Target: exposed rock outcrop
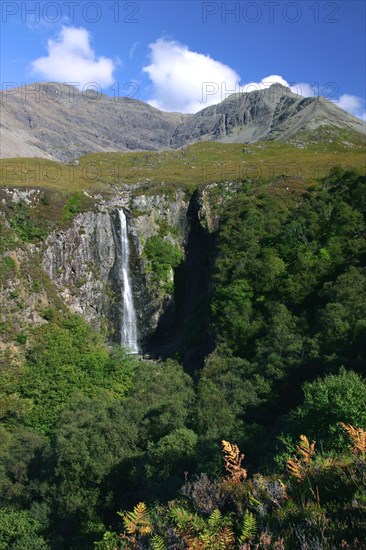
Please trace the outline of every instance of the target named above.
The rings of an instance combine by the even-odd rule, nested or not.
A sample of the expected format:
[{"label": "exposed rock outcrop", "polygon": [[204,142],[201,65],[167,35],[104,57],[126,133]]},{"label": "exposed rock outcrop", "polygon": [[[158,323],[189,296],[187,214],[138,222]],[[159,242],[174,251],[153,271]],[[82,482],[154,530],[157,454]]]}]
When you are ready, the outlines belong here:
[{"label": "exposed rock outcrop", "polygon": [[49,235],[45,243],[46,248],[43,257],[42,267],[60,290],[61,295],[66,305],[75,312],[83,315],[88,321],[98,325],[106,317],[111,306],[111,295],[108,288],[109,275],[115,262],[116,256],[116,249],[111,216],[106,212],[87,212],[78,215],[73,221],[72,227],[65,231],[55,231]]},{"label": "exposed rock outcrop", "polygon": [[165,288],[156,284],[152,274],[149,270],[149,263],[144,253],[144,248],[149,237],[157,234],[162,226],[174,228],[174,236],[169,234],[164,237],[171,240],[175,245],[183,250],[186,239],[187,230],[186,217],[187,203],[183,192],[178,192],[173,199],[164,195],[152,196],[140,195],[132,199],[127,192],[122,196],[118,196],[114,199],[106,202],[101,201],[96,206],[96,212],[84,212],[75,217],[70,228],[64,231],[55,230],[46,239],[42,265],[52,281],[56,284],[65,303],[72,311],[82,314],[90,323],[101,329],[107,323],[109,332],[114,340],[119,341],[121,318],[121,302],[122,284],[120,272],[120,232],[118,209],[123,208],[127,214],[130,245],[132,284],[138,318],[139,331],[142,343],[153,333],[163,312],[173,304],[173,297],[165,292]]},{"label": "exposed rock outcrop", "polygon": [[295,136],[299,131],[312,130],[328,125],[353,131],[365,132],[365,124],[360,120],[342,110],[332,103],[321,97],[305,98],[293,93],[287,88],[279,84],[274,84],[270,88],[246,93],[233,94],[219,104],[206,108],[192,116],[183,120],[176,128],[171,140],[171,147],[180,147],[198,141],[219,141],[225,143],[251,143],[263,140],[287,140]]}]

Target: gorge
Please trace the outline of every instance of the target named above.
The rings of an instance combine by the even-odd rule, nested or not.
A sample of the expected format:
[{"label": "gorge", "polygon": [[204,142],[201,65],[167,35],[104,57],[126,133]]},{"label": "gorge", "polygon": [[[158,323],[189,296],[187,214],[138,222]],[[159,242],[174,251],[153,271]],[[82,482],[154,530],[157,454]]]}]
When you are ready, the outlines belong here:
[{"label": "gorge", "polygon": [[[31,540],[29,548],[89,550],[98,541],[96,548],[119,547],[121,527],[119,510],[133,509],[138,502],[147,502],[156,531],[172,549],[177,538],[171,511],[192,504],[195,516],[207,523],[218,506],[228,518],[227,501],[220,501],[222,487],[220,441],[236,441],[239,449],[247,450],[248,479],[234,486],[251,490],[260,504],[254,506],[251,491],[244,505],[289,543],[284,548],[292,550],[298,527],[308,529],[308,517],[292,516],[300,481],[280,472],[289,454],[286,444],[295,447],[300,432],[320,442],[318,456],[325,461],[325,473],[319,472],[319,459],[314,462],[313,475],[321,480],[322,511],[329,519],[327,534],[338,544],[345,537],[352,543],[359,531],[363,536],[362,472],[343,476],[341,489],[334,493],[327,455],[332,457],[332,468],[350,468],[350,457],[338,454],[348,443],[334,437],[340,417],[347,424],[365,426],[365,352],[366,284],[365,176],[357,169],[335,168],[317,181],[295,175],[280,175],[270,179],[250,178],[186,185],[136,183],[66,191],[45,186],[5,186],[0,190],[2,265],[1,275],[2,331],[1,398],[2,442],[1,498],[6,508],[5,540]],[[344,503],[353,498],[349,519],[344,517]],[[274,508],[268,495],[281,495]],[[337,526],[342,519],[344,528],[341,535]],[[285,516],[279,527],[278,510]],[[266,474],[252,474],[260,466]]]}]

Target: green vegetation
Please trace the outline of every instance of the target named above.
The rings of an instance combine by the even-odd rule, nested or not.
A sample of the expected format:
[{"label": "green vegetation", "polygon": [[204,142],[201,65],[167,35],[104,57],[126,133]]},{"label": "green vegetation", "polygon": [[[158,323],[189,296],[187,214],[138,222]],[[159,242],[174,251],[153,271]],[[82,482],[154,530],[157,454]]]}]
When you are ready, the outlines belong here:
[{"label": "green vegetation", "polygon": [[[336,168],[319,181],[290,177],[244,181],[222,202],[218,199],[215,210],[218,220],[214,267],[209,294],[211,349],[201,368],[190,376],[177,361],[147,361],[110,346],[79,317],[67,313],[47,282],[34,266],[20,265],[7,252],[5,264],[9,277],[14,271],[23,283],[31,272],[31,281],[12,289],[11,307],[18,308],[30,288],[47,290],[47,299],[39,305],[44,323],[36,327],[2,326],[25,351],[19,356],[9,347],[0,370],[0,549],[82,550],[132,548],[227,548],[297,550],[308,548],[360,550],[366,537],[365,523],[366,337],[366,177],[360,171]],[[5,212],[11,229],[4,224],[6,247],[40,241],[39,230],[52,226],[45,202],[36,213],[25,204]],[[182,260],[180,250],[171,243],[168,226],[162,226],[161,233],[146,242],[145,253],[156,281],[165,281]],[[61,225],[86,206],[74,188],[73,195],[58,195],[55,220]],[[219,144],[199,144],[198,150],[212,153]],[[246,450],[245,462],[238,449]],[[224,448],[224,472],[220,442]],[[226,193],[219,188],[217,198]]]},{"label": "green vegetation", "polygon": [[[117,514],[122,517],[119,534],[107,531],[100,542],[95,543],[94,549],[107,550],[112,546],[117,550],[129,548],[154,548],[163,549],[175,547],[177,540],[183,548],[222,549],[274,549],[278,550],[313,547],[325,549],[363,549],[366,531],[364,521],[366,506],[364,491],[366,484],[365,469],[366,431],[340,422],[341,427],[348,437],[350,451],[346,451],[346,444],[341,455],[331,461],[317,452],[315,440],[311,442],[302,434],[294,455],[287,458],[286,470],[276,477],[257,474],[250,476],[242,464],[244,457],[237,445],[222,441],[226,474],[212,482],[203,474],[185,482],[178,498],[162,506],[156,503],[149,507],[143,502],[137,503],[132,511]],[[352,510],[346,506],[352,498]]]},{"label": "green vegetation", "polygon": [[47,233],[43,226],[42,219],[37,221],[31,213],[31,210],[24,201],[20,201],[11,206],[13,211],[9,219],[10,226],[14,229],[18,237],[24,242],[36,242],[46,237]]},{"label": "green vegetation", "polygon": [[332,129],[331,141],[324,128],[318,138],[315,133],[301,137],[301,145],[275,141],[252,144],[225,144],[214,142],[202,142],[178,150],[157,152],[101,153],[88,154],[80,158],[77,165],[66,165],[43,159],[31,159],[23,158],[0,160],[1,186],[36,187],[52,189],[68,195],[86,190],[110,193],[124,184],[141,182],[140,192],[152,194],[163,191],[169,195],[174,194],[177,186],[186,188],[191,191],[197,186],[201,186],[213,181],[217,182],[256,178],[260,178],[269,181],[280,175],[303,177],[311,181],[326,175],[334,164],[344,167],[354,166],[364,170],[365,141],[361,134],[340,132],[336,137]]},{"label": "green vegetation", "polygon": [[128,386],[128,381],[131,375],[127,367],[120,369],[120,362],[130,365],[123,355],[122,351],[111,358],[109,353],[101,338],[91,333],[80,317],[70,316],[58,321],[49,316],[50,323],[35,330],[34,335],[34,346],[28,357],[28,363],[19,389],[24,397],[32,400],[34,407],[27,417],[26,424],[39,433],[47,434],[54,429],[60,412],[68,401],[71,395],[78,391],[82,391],[87,397],[96,397],[101,392],[107,392],[114,396],[122,396]]},{"label": "green vegetation", "polygon": [[323,378],[319,378],[312,382],[305,383],[303,387],[304,395],[304,401],[288,416],[287,430],[294,434],[299,432],[299,429],[306,432],[311,438],[317,437],[321,439],[323,450],[331,451],[332,450],[339,451],[344,448],[346,439],[343,431],[338,424],[341,420],[352,425],[366,426],[366,384],[364,379],[354,372],[341,368],[339,374],[331,374]]},{"label": "green vegetation", "polygon": [[21,195],[15,200],[10,200],[6,189],[0,189],[0,197],[3,201],[5,216],[0,218],[0,253],[3,254],[25,243],[40,244],[51,231],[57,227],[66,227],[77,214],[93,207],[93,201],[82,192],[67,194],[61,185],[59,190],[49,190],[46,185],[42,190],[37,188],[22,190],[20,185],[18,190],[9,188],[8,193],[11,194],[15,191],[28,194],[27,198]]},{"label": "green vegetation", "polygon": [[173,270],[179,266],[183,258],[183,252],[176,246],[169,241],[164,239],[158,235],[155,235],[147,239],[144,251],[146,257],[150,263],[152,272],[156,283],[163,283],[164,288],[167,293],[171,293],[174,289]]},{"label": "green vegetation", "polygon": [[7,550],[11,548],[15,550],[47,550],[49,547],[45,540],[40,534],[44,526],[39,520],[30,513],[26,511],[9,511],[5,509],[1,509],[0,518],[0,550]]},{"label": "green vegetation", "polygon": [[69,221],[79,213],[85,208],[85,204],[87,201],[86,196],[82,192],[74,193],[68,197],[63,207],[62,216],[65,221]]},{"label": "green vegetation", "polygon": [[16,264],[14,259],[10,256],[4,256],[2,260],[2,267],[0,273],[0,284],[2,285],[10,280],[14,274],[16,270]]}]

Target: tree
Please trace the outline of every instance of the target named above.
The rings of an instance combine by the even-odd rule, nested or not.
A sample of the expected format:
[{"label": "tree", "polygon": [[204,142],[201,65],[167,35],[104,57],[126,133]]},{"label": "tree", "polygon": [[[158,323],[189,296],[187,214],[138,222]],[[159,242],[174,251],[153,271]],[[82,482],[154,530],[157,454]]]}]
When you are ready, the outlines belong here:
[{"label": "tree", "polygon": [[304,433],[310,438],[318,441],[318,447],[321,443],[325,451],[335,451],[344,448],[346,444],[346,438],[343,431],[339,425],[339,421],[366,429],[366,381],[359,375],[352,371],[347,371],[342,367],[337,375],[331,374],[304,384],[304,402],[290,414],[288,430],[295,438]]},{"label": "tree", "polygon": [[85,538],[85,544],[93,534],[104,529],[99,510],[108,505],[104,502],[105,486],[108,482],[108,477],[114,469],[138,454],[138,428],[131,420],[122,403],[112,398],[106,392],[93,399],[80,395],[75,395],[61,416],[59,426],[55,433],[53,446],[54,472],[54,480],[56,491],[53,501],[56,511],[55,521],[63,525],[64,534],[83,546],[80,541]]}]

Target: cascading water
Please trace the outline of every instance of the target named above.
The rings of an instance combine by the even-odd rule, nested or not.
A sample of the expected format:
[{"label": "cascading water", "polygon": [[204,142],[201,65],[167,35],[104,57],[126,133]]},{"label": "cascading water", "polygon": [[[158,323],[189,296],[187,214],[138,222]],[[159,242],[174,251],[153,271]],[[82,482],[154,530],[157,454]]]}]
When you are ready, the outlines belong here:
[{"label": "cascading water", "polygon": [[118,211],[119,215],[121,233],[121,281],[123,285],[122,321],[121,326],[121,346],[125,347],[131,353],[139,353],[137,324],[136,315],[130,281],[129,262],[129,248],[127,228],[127,220],[124,212],[122,209]]}]

